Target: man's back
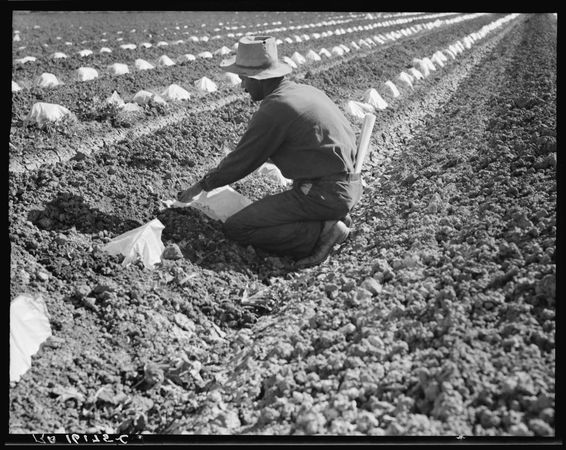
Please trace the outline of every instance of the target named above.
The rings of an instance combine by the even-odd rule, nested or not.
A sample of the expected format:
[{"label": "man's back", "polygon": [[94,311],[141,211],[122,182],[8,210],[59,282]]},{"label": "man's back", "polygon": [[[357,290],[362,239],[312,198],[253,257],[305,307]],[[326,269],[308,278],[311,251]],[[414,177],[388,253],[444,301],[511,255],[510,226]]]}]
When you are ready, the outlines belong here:
[{"label": "man's back", "polygon": [[286,127],[285,138],[280,147],[270,158],[281,170],[284,175],[292,179],[313,178],[344,172],[352,172],[356,150],[355,135],[348,121],[335,103],[331,101],[325,93],[315,87],[283,80],[279,86],[263,100],[258,114],[264,115]]}]

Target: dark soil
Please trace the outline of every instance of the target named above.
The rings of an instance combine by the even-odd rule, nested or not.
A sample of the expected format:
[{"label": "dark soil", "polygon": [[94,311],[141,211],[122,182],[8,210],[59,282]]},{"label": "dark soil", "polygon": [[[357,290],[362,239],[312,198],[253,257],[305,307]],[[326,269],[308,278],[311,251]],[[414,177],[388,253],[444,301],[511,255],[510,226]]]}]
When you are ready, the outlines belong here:
[{"label": "dark soil", "polygon": [[[34,357],[31,369],[10,390],[9,433],[308,434],[380,435],[555,436],[556,137],[556,20],[550,15],[522,15],[496,29],[452,61],[379,112],[364,173],[365,193],[353,212],[354,230],[347,241],[322,266],[296,271],[289,260],[239,246],[223,237],[221,224],[192,209],[164,209],[160,200],[172,198],[179,189],[198,179],[222,158],[224,146],[235,146],[256,106],[245,98],[205,112],[189,112],[183,120],[146,135],[103,146],[93,153],[9,175],[10,299],[22,293],[42,294],[48,306],[53,334]],[[490,16],[432,32],[325,70],[311,70],[296,78],[323,89],[340,105],[379,83],[394,78],[417,57],[429,56],[502,15]],[[156,217],[165,225],[162,238],[165,247],[177,245],[184,258],[164,261],[151,271],[137,263],[123,268],[120,259],[99,250],[109,240]],[[232,186],[253,200],[280,188],[255,174]],[[59,130],[16,130],[13,126],[11,140],[17,147],[42,135],[50,147],[60,135]]]}]

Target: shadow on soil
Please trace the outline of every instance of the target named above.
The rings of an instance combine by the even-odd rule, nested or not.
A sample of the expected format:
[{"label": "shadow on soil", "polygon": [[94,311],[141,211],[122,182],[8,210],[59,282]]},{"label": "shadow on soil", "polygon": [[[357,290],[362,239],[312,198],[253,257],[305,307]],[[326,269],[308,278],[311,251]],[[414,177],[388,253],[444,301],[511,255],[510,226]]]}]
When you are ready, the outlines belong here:
[{"label": "shadow on soil", "polygon": [[41,229],[60,231],[69,229],[75,227],[77,231],[88,234],[95,233],[106,230],[117,234],[121,234],[127,231],[142,225],[139,221],[124,218],[105,213],[86,204],[83,198],[74,194],[68,193],[59,193],[54,199],[47,203],[44,210],[31,210],[28,214],[28,220]]}]

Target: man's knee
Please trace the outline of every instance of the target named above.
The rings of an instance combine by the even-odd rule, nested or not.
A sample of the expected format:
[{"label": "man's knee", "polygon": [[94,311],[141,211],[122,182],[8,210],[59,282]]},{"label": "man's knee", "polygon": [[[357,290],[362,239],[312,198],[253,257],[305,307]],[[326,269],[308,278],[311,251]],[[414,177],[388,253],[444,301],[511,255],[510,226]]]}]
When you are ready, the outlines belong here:
[{"label": "man's knee", "polygon": [[249,238],[249,232],[250,228],[246,225],[244,217],[240,213],[236,213],[228,218],[224,223],[223,227],[225,235],[230,239],[235,241],[245,243]]}]

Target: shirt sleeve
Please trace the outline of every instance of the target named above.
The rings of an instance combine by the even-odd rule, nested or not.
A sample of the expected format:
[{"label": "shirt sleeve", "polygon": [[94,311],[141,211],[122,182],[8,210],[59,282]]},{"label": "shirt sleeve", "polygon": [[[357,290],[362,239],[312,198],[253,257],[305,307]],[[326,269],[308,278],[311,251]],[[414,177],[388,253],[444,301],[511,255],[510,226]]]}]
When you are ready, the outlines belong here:
[{"label": "shirt sleeve", "polygon": [[201,179],[199,183],[206,192],[240,180],[261,166],[281,145],[284,141],[289,124],[278,114],[274,114],[273,108],[261,108],[253,115],[244,134],[233,152],[229,153],[218,165]]}]

